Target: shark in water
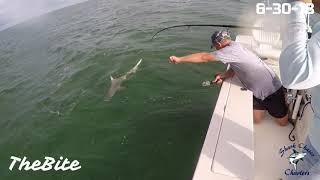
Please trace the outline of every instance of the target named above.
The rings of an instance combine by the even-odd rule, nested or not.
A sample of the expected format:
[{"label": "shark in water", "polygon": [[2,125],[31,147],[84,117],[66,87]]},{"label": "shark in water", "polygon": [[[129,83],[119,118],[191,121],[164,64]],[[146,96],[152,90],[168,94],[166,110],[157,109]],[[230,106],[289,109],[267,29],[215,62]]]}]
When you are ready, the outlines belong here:
[{"label": "shark in water", "polygon": [[140,59],[136,65],[126,73],[124,75],[117,78],[112,78],[114,77],[110,76],[111,81],[111,85],[107,93],[105,101],[109,101],[115,93],[119,90],[123,89],[123,87],[121,87],[121,83],[125,80],[126,80],[128,75],[134,74],[137,70],[142,61],[142,59]]},{"label": "shark in water", "polygon": [[306,153],[300,153],[297,151],[293,149],[293,153],[288,157],[290,164],[291,164],[293,165],[295,170],[297,169],[297,164],[301,159],[303,162],[303,159],[306,155]]}]

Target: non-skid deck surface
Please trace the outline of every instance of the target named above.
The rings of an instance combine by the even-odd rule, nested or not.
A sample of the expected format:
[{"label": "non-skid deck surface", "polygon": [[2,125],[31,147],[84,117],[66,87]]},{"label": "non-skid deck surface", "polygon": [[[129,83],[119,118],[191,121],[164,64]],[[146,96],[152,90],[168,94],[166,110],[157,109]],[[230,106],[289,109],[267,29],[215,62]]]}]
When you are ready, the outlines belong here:
[{"label": "non-skid deck surface", "polygon": [[288,136],[292,128],[291,124],[285,127],[281,127],[277,125],[275,121],[268,114],[261,124],[254,125],[254,138],[255,160],[255,176],[254,180],[286,180],[287,176],[284,173],[285,169],[292,168],[288,161],[286,155],[283,157],[280,156],[279,151],[283,146],[287,146],[294,143],[289,140]]}]

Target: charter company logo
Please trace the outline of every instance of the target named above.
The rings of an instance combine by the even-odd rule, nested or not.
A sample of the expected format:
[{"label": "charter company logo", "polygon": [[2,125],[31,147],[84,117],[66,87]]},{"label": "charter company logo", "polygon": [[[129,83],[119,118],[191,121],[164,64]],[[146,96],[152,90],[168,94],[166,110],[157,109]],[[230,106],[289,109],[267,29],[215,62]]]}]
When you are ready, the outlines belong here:
[{"label": "charter company logo", "polygon": [[[281,157],[287,157],[288,163],[293,166],[292,167],[291,169],[286,169],[283,173],[287,176],[306,176],[310,175],[310,171],[298,170],[299,162],[302,161],[303,161],[306,156],[314,156],[314,154],[308,146],[301,143],[298,145],[297,146],[294,142],[293,144],[286,146],[282,146],[284,147],[280,148],[279,153]],[[285,153],[289,151],[290,152],[291,150],[291,153]]]}]

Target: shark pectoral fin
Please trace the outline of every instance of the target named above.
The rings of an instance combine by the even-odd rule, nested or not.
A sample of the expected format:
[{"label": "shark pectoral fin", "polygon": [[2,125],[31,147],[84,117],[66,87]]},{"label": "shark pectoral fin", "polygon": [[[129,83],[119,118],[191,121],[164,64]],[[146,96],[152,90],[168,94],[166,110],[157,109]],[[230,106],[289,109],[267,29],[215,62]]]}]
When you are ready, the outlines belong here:
[{"label": "shark pectoral fin", "polygon": [[115,79],[110,75],[110,77],[111,81]]}]

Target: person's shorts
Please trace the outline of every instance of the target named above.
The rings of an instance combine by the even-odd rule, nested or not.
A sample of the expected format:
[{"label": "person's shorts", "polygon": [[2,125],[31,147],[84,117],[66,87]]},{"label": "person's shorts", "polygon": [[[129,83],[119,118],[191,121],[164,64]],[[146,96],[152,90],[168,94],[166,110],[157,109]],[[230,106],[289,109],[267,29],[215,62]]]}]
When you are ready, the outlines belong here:
[{"label": "person's shorts", "polygon": [[253,109],[256,110],[267,110],[270,115],[276,118],[282,118],[288,114],[288,108],[285,99],[285,94],[284,92],[285,90],[282,86],[281,88],[263,100],[261,100],[255,97],[253,97]]}]

